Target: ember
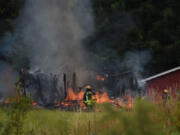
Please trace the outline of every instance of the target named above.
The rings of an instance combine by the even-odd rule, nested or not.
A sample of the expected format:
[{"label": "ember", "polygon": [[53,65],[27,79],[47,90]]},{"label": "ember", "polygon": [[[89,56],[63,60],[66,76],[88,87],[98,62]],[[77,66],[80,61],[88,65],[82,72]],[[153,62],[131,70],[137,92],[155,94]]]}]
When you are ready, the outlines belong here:
[{"label": "ember", "polygon": [[101,81],[105,81],[105,78],[100,75],[98,75],[97,74],[96,79]]},{"label": "ember", "polygon": [[32,102],[32,106],[36,106],[38,103],[34,101]]}]

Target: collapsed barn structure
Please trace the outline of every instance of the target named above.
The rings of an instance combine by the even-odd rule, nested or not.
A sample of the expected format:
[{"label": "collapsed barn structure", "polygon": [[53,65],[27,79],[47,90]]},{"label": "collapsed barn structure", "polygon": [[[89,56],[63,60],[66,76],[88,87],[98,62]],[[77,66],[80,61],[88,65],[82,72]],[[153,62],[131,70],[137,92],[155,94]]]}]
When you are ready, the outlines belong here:
[{"label": "collapsed barn structure", "polygon": [[[89,83],[82,85],[84,86],[79,86],[77,80],[78,75],[74,72],[73,72],[71,77],[66,74],[67,73],[57,74],[48,74],[40,72],[35,72],[37,73],[26,73],[24,76],[25,81],[25,85],[24,85],[26,93],[32,96],[34,103],[34,105],[37,105],[47,107],[55,107],[53,106],[64,108],[62,107],[70,104],[71,105],[77,105],[75,106],[82,105],[82,103],[83,95],[85,90],[85,86]],[[114,75],[112,74],[100,74],[96,75],[89,85],[91,85],[96,93],[98,101],[99,102],[106,102],[107,99],[110,103],[112,99],[123,97],[128,92],[126,91],[130,92],[137,91],[138,85],[137,87],[137,82],[132,72],[125,72],[123,73]]]}]

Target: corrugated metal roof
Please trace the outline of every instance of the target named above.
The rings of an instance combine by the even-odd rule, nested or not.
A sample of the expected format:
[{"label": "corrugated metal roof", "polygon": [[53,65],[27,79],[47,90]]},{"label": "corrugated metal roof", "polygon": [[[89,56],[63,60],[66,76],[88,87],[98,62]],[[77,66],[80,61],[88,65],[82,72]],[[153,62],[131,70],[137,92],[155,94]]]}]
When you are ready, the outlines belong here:
[{"label": "corrugated metal roof", "polygon": [[176,70],[180,70],[180,66],[178,67],[177,67],[167,71],[161,73],[147,78],[140,81],[145,82],[146,82],[159,77],[170,73],[173,72],[178,71]]}]

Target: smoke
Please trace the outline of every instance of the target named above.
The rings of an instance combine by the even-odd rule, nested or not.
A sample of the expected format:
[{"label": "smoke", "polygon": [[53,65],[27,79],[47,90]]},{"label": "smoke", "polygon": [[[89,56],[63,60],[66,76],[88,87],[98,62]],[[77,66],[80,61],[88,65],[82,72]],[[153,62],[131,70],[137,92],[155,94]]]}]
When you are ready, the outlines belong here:
[{"label": "smoke", "polygon": [[123,66],[128,69],[132,71],[135,78],[136,78],[137,82],[139,88],[143,90],[145,85],[145,84],[140,81],[142,80],[144,75],[143,75],[145,70],[145,66],[147,65],[151,58],[151,54],[150,51],[146,50],[143,51],[139,51],[127,52],[124,57],[124,59],[122,63],[122,67]]},{"label": "smoke", "polygon": [[[24,27],[22,33],[23,33],[25,45],[27,46],[29,53],[27,53],[30,60],[30,70],[33,72],[39,69],[46,73],[63,73],[61,72],[69,73],[68,77],[71,77],[73,72],[76,72],[79,79],[81,83],[87,82],[87,78],[91,75],[89,70],[92,63],[90,63],[88,58],[89,52],[85,51],[83,39],[84,40],[90,35],[94,32],[94,24],[93,20],[91,4],[89,0],[40,0],[36,1],[28,0],[26,2],[24,11],[20,19],[23,23],[22,24]],[[99,51],[102,55],[102,59],[109,59],[114,62],[114,59],[118,59],[118,54],[110,50],[113,43],[118,45],[121,40],[121,48],[125,47],[127,39],[126,37],[129,30],[135,27],[133,22],[128,14],[121,13],[118,22],[118,27],[112,29],[112,32],[108,32],[100,41],[105,41],[107,45],[102,44],[103,47],[99,46]],[[124,69],[130,69],[138,80],[141,79],[145,64],[149,61],[150,57],[150,53],[147,51],[135,51],[126,53],[123,60],[117,62],[117,68],[124,66]]]},{"label": "smoke", "polygon": [[143,50],[145,51],[140,51],[128,52],[126,53],[124,59],[122,63],[125,67],[129,69],[133,72],[135,76],[138,80],[141,79],[142,79],[145,65],[150,61],[151,57],[151,53],[149,51]]},{"label": "smoke", "polygon": [[84,40],[90,35],[94,34],[94,19],[92,13],[91,3],[90,0],[35,0],[37,1],[30,0],[26,0],[25,7],[17,21],[18,26],[16,28],[14,35],[12,39],[10,44],[14,44],[13,47],[9,46],[5,50],[9,50],[8,57],[10,58],[13,65],[17,70],[23,67],[29,68],[33,73],[39,70],[45,73],[68,73],[68,79],[71,79],[73,72],[77,73],[78,81],[81,85],[88,82],[88,78],[90,78],[93,73],[90,68],[94,66],[92,63],[96,63],[98,65],[104,65],[100,67],[101,72],[104,67],[110,68],[119,72],[123,69],[129,69],[134,72],[135,78],[141,79],[145,64],[150,60],[150,53],[147,51],[135,51],[126,53],[126,54],[121,62],[119,58],[119,51],[112,49],[112,45],[115,45],[114,48],[119,48],[119,43],[121,43],[121,48],[125,48],[127,39],[127,34],[129,30],[135,27],[131,17],[127,14],[118,12],[118,16],[112,17],[112,21],[116,21],[117,27],[113,27],[110,31],[106,30],[103,37],[99,36],[96,42],[89,46],[89,49],[98,53],[98,56],[93,59],[93,62],[88,58],[89,52],[85,50]]},{"label": "smoke", "polygon": [[94,24],[93,20],[92,13],[91,5],[89,0],[36,0],[38,1],[27,0],[25,6],[24,10],[18,20],[20,22],[18,27],[21,29],[21,34],[23,38],[23,46],[21,46],[19,50],[27,53],[20,55],[29,59],[30,67],[30,71],[34,72],[39,69],[43,72],[48,73],[56,73],[69,72],[77,72],[79,79],[83,81],[87,78],[88,61],[87,59],[88,55],[83,46],[83,40],[93,32]]},{"label": "smoke", "polygon": [[17,81],[18,77],[18,75],[11,67],[11,66],[3,62],[0,62],[0,95],[3,96],[8,96],[13,95],[14,91],[14,85]]}]

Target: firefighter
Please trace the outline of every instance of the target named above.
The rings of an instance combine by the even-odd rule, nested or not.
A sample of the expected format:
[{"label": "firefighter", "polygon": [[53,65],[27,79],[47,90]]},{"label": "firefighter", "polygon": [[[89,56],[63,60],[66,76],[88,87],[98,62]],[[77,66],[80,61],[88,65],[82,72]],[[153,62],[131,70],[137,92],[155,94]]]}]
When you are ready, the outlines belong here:
[{"label": "firefighter", "polygon": [[95,97],[94,99],[95,95],[95,94],[92,89],[90,85],[89,84],[86,88],[86,92],[84,94],[83,99],[83,103],[87,106],[85,107],[91,108],[95,105],[96,101]]},{"label": "firefighter", "polygon": [[167,89],[164,89],[162,96],[163,104],[165,105],[170,98],[169,93]]}]

